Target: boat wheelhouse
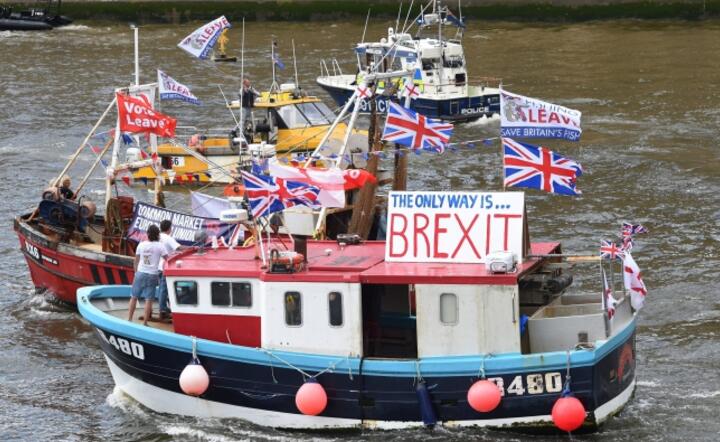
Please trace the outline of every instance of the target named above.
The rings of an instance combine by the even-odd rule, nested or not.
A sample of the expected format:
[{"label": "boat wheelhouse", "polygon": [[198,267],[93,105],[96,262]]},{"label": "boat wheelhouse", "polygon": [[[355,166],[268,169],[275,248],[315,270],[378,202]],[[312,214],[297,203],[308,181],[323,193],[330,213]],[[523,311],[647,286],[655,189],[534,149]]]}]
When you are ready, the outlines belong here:
[{"label": "boat wheelhouse", "polygon": [[[316,80],[319,86],[326,90],[339,105],[344,105],[364,81],[364,72],[413,71],[412,83],[392,82],[380,82],[375,85],[375,95],[370,99],[364,99],[359,103],[363,112],[370,112],[370,101],[375,101],[378,111],[384,114],[387,110],[387,100],[395,99],[398,94],[411,96],[410,108],[428,117],[454,121],[468,121],[500,112],[499,89],[485,84],[472,84],[468,77],[467,64],[461,39],[464,23],[453,16],[448,9],[432,1],[433,9],[418,17],[418,34],[413,36],[406,31],[389,28],[387,36],[375,42],[364,42],[356,44],[358,74],[345,74],[335,59],[329,69],[326,63],[321,63],[321,74]],[[444,38],[442,28],[448,25],[456,26],[458,31],[454,38]],[[436,32],[435,36],[426,34]]]},{"label": "boat wheelhouse", "polygon": [[[611,319],[602,303],[603,293],[567,290],[571,282],[559,243],[528,244],[521,216],[478,218],[500,233],[504,224],[509,235],[473,232],[465,212],[448,216],[435,212],[435,225],[413,215],[420,223],[412,234],[401,228],[403,222],[390,210],[387,241],[356,242],[351,236],[334,241],[294,241],[296,251],[272,251],[266,263],[258,256],[291,240],[276,238],[249,247],[186,251],[169,259],[165,267],[174,323],[143,326],[126,318],[130,287],[90,287],[78,291],[79,311],[95,329],[117,387],[154,411],[204,417],[240,418],[262,425],[285,428],[400,428],[437,424],[448,426],[529,427],[552,426],[552,407],[569,389],[583,405],[581,420],[590,429],[604,422],[628,401],[635,387],[635,316],[627,296],[619,299]],[[475,411],[467,392],[480,381],[496,384],[499,401],[491,410]],[[191,395],[186,394],[181,378],[190,360],[206,369],[208,384]],[[474,263],[402,261],[409,254],[447,258],[454,254],[481,253],[485,259]],[[319,383],[327,402],[310,413],[300,398],[307,383]],[[514,250],[519,245],[524,251],[517,262],[489,252],[504,243]],[[449,234],[452,219],[464,226],[465,235]],[[495,203],[502,209],[502,194],[493,194]]]}]

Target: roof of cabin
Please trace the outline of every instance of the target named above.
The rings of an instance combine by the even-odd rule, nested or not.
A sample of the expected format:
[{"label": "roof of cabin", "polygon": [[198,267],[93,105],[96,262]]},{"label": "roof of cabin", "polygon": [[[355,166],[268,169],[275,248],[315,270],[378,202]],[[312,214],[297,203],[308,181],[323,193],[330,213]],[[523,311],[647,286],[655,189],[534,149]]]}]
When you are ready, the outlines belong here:
[{"label": "roof of cabin", "polygon": [[[506,274],[491,274],[486,271],[484,264],[385,262],[385,241],[368,241],[358,245],[348,245],[341,248],[336,241],[307,241],[307,270],[295,273],[269,273],[266,268],[262,268],[262,259],[256,259],[256,248],[252,246],[229,249],[222,247],[216,250],[208,249],[201,256],[191,249],[169,258],[164,272],[168,276],[174,277],[193,276],[213,277],[256,278],[264,281],[331,282],[358,282],[372,284],[402,284],[415,283],[476,284],[515,285],[519,277],[532,269],[539,263],[539,259],[527,259],[519,265],[517,272]],[[533,243],[530,252],[535,255],[552,253],[559,248],[559,243]],[[286,238],[285,243],[290,247]]]}]

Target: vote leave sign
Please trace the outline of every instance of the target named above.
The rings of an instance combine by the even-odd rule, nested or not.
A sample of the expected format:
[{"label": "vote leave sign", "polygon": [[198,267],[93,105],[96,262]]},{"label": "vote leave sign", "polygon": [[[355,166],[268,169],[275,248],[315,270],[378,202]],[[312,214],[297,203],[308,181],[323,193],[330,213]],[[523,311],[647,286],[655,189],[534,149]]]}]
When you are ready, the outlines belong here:
[{"label": "vote leave sign", "polygon": [[523,255],[524,193],[520,192],[433,192],[416,191],[412,192],[390,192],[388,200],[387,234],[385,260],[399,262],[429,262],[484,263],[486,255],[495,251],[512,251],[521,260]]},{"label": "vote leave sign", "polygon": [[175,136],[176,120],[170,117],[155,111],[147,98],[143,94],[139,97],[132,97],[122,93],[116,93],[120,126],[120,131],[133,133],[144,132],[153,133],[159,136],[169,138]]}]

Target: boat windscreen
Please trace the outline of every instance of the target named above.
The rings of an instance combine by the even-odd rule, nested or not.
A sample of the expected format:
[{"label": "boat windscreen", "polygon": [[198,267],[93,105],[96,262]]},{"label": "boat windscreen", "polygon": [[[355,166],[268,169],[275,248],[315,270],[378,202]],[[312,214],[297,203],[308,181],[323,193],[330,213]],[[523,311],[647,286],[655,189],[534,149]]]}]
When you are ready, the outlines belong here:
[{"label": "boat windscreen", "polygon": [[283,127],[289,129],[302,128],[310,126],[310,122],[306,118],[300,110],[293,105],[288,105],[277,108],[278,115],[284,124],[278,123],[280,127]]},{"label": "boat windscreen", "polygon": [[300,103],[296,105],[298,108],[311,123],[313,125],[325,125],[332,124],[335,116],[329,108],[322,103],[318,102],[316,103]]}]

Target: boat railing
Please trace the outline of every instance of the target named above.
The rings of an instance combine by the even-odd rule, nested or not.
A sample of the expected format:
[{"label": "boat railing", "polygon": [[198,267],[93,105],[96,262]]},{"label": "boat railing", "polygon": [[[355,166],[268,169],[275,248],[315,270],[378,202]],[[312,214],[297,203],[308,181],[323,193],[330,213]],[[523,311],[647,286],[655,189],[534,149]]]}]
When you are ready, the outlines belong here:
[{"label": "boat railing", "polygon": [[[332,77],[338,76],[343,74],[342,70],[336,58],[332,58],[330,62],[332,70]],[[324,59],[320,61],[320,77],[331,77],[330,71],[325,60]]]}]

